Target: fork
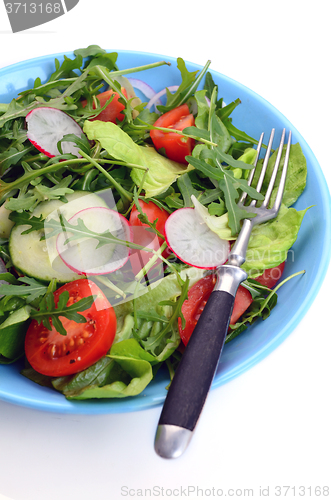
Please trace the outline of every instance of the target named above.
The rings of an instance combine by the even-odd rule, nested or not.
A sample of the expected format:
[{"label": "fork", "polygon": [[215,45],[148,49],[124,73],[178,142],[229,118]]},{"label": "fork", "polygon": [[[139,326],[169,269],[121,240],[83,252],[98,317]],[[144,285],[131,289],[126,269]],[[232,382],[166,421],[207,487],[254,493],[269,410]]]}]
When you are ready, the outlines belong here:
[{"label": "fork", "polygon": [[[240,267],[245,261],[248,244],[253,227],[276,217],[280,208],[284,191],[290,152],[291,135],[289,131],[284,163],[277,192],[272,209],[268,207],[279,167],[285,139],[286,130],[283,129],[275,164],[270,179],[264,199],[260,207],[256,207],[256,200],[252,200],[246,207],[247,193],[243,192],[237,204],[249,212],[253,212],[255,216],[244,219],[240,233],[229,255],[227,263],[217,268],[217,278],[215,286],[208,300],[186,347],[169,389],[160,417],[156,433],[154,447],[157,454],[163,458],[177,458],[185,451],[191,439],[208,394],[217,368],[227,334],[235,297],[238,287],[247,277],[247,273]],[[267,168],[276,129],[272,129],[266,151],[260,175],[255,189],[260,193]],[[264,133],[262,133],[257,148],[256,158],[248,179],[248,185],[252,183],[261,149]]]}]

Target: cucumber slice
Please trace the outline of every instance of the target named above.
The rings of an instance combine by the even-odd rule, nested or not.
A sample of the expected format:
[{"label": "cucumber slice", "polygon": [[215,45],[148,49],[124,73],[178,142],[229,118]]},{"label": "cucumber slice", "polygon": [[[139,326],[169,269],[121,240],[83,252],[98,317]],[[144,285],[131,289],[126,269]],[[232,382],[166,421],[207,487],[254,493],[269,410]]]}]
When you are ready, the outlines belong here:
[{"label": "cucumber slice", "polygon": [[6,203],[8,202],[5,202],[0,208],[0,238],[4,238],[5,239],[9,238],[10,233],[13,226],[14,226],[14,222],[9,219],[9,214],[10,216],[11,211],[6,208]]},{"label": "cucumber slice", "polygon": [[[43,231],[33,231],[27,234],[21,234],[30,227],[26,225],[14,226],[11,232],[9,240],[9,250],[12,261],[14,267],[25,275],[44,281],[48,282],[52,279],[57,279],[59,283],[64,283],[72,281],[82,277],[68,268],[63,262],[56,252],[56,236],[47,239],[47,242],[40,239],[43,235]],[[67,220],[73,216],[77,212],[86,208],[99,207],[109,208],[105,200],[96,194],[85,191],[76,191],[66,196],[68,203],[57,200],[46,201],[39,204],[32,215],[38,217],[42,215],[44,219],[54,213],[54,218],[58,218],[58,209],[63,215]]]}]

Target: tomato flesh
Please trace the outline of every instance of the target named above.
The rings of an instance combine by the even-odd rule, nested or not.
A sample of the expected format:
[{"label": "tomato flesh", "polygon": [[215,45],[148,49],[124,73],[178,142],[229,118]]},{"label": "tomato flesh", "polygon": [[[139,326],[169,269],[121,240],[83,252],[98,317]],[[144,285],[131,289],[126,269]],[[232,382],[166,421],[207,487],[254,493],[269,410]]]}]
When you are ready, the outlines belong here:
[{"label": "tomato flesh", "polygon": [[[156,235],[151,231],[147,230],[149,228],[148,224],[144,223],[138,218],[139,212],[134,204],[131,211],[129,221],[130,224],[133,228],[133,241],[138,244],[158,250],[165,240],[163,238]],[[159,207],[154,202],[146,202],[142,200],[138,200],[141,208],[151,223],[157,221],[155,226],[158,232],[164,236],[165,230],[164,230],[166,221],[169,216],[168,212]],[[131,263],[134,273],[137,274],[146,264],[153,255],[151,252],[146,252],[142,250],[132,250],[130,258]],[[167,248],[162,254],[165,258],[170,254]],[[157,264],[157,265],[161,263],[160,259]]]},{"label": "tomato flesh", "polygon": [[[158,207],[155,203],[151,202],[146,202],[142,200],[139,200],[139,203],[143,212],[151,223],[157,221],[155,226],[158,232],[164,236],[164,229],[167,218],[169,217],[169,213],[162,209]],[[135,205],[134,205],[130,213],[129,222],[131,226],[143,226],[148,227],[148,224],[142,222],[139,218],[139,212]],[[159,237],[160,245],[164,240]]]},{"label": "tomato flesh", "polygon": [[[184,345],[187,345],[189,339],[202,312],[206,303],[210,296],[214,288],[216,281],[216,275],[208,275],[200,280],[192,286],[188,292],[188,299],[183,303],[182,310],[183,315],[186,321],[184,330],[182,326],[181,318],[178,319],[179,332]],[[240,285],[237,291],[234,303],[232,314],[230,320],[230,325],[234,325],[251,304],[253,300],[249,291],[244,287]],[[282,275],[285,265],[285,261],[279,265],[273,268],[265,270],[261,276],[254,278],[261,284],[269,288],[274,287]]]},{"label": "tomato flesh", "polygon": [[[113,96],[114,96],[112,100],[105,109],[101,111],[97,117],[88,119],[92,121],[97,120],[107,122],[117,123],[117,121],[123,121],[125,115],[121,112],[126,108],[123,104],[119,102],[120,96],[119,94],[111,89],[102,93],[98,94],[96,97],[100,103],[101,107]],[[121,88],[121,91],[127,99],[127,93],[125,88]],[[88,102],[86,100],[81,102],[84,108]],[[93,105],[93,109],[95,109],[95,105]]]},{"label": "tomato flesh", "polygon": [[[155,251],[159,250],[160,246],[160,239],[153,231],[148,228],[141,226],[133,226],[132,229],[133,239],[133,243],[143,246],[143,247],[152,249]],[[129,258],[133,273],[137,275],[146,265],[153,256],[154,255],[152,252],[143,250],[136,249],[132,249]],[[162,266],[163,263],[161,259],[157,259],[151,270],[149,271],[147,275],[149,279],[156,276],[156,270],[158,266]]]},{"label": "tomato flesh", "polygon": [[[151,138],[155,147],[158,151],[163,149],[167,157],[172,160],[180,163],[187,164],[185,157],[191,154],[195,144],[194,139],[186,138],[182,135],[175,133],[161,132],[163,131],[153,129],[150,133]],[[181,131],[187,127],[194,126],[195,122],[194,117],[189,111],[189,107],[186,103],[176,108],[167,112],[158,118],[154,124],[157,127],[172,128]]]},{"label": "tomato flesh", "polygon": [[[180,317],[178,320],[179,332],[184,345],[187,345],[196,324],[214,288],[216,281],[216,275],[208,275],[200,280],[192,286],[188,292],[188,299],[183,303],[182,312],[185,319],[185,329],[182,328],[182,321]],[[232,313],[230,321],[231,325],[236,323],[240,317],[252,303],[252,298],[250,292],[242,286],[239,286],[235,299]]]},{"label": "tomato flesh", "polygon": [[266,269],[260,277],[254,278],[261,284],[269,288],[273,288],[277,283],[281,277],[283,273],[285,266],[285,260],[284,262],[277,266],[269,269]]},{"label": "tomato flesh", "polygon": [[[216,281],[216,275],[208,275],[200,280],[191,287],[188,293],[188,299],[183,303],[182,310],[183,315],[186,321],[184,330],[182,327],[182,322],[180,317],[178,320],[179,332],[184,345],[187,345],[188,341],[203,310],[214,288]],[[252,302],[252,298],[250,293],[246,288],[239,286],[235,299],[233,310],[230,321],[230,324],[235,324]]]},{"label": "tomato flesh", "polygon": [[87,368],[96,362],[107,353],[113,342],[116,331],[116,316],[114,310],[101,290],[95,283],[87,279],[79,279],[63,286],[54,293],[54,301],[57,306],[61,292],[69,291],[68,306],[81,299],[92,295],[96,296],[91,307],[79,313],[86,318],[86,322],[78,323],[61,316],[62,323],[68,335],[60,335],[52,325],[52,330],[49,330],[35,320],[32,320],[27,332],[25,340],[25,351],[28,362],[37,372],[49,376],[62,376],[71,375]]}]

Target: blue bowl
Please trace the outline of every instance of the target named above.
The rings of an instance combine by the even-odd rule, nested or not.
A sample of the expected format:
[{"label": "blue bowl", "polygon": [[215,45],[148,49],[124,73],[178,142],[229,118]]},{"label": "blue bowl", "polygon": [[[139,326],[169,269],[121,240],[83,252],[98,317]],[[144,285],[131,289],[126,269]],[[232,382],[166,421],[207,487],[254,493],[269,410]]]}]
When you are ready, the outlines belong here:
[{"label": "blue bowl", "polygon": [[[280,137],[280,130],[285,127],[292,130],[293,143],[299,142],[307,159],[308,170],[307,187],[295,205],[298,210],[311,206],[304,218],[298,238],[289,255],[285,271],[285,277],[302,270],[306,270],[305,274],[290,281],[279,290],[277,307],[266,321],[258,321],[230,343],[225,346],[213,384],[213,389],[240,375],[267,356],[290,334],[302,319],[315,298],[325,276],[330,258],[330,219],[331,207],[329,190],[320,167],[310,148],[300,134],[286,118],[269,103],[252,91],[239,83],[215,71],[210,71],[222,97],[228,103],[238,98],[242,101],[232,115],[235,126],[254,137],[259,137],[262,130],[268,133],[272,127],[276,128],[276,142]],[[166,371],[160,371],[154,381],[139,396],[123,399],[79,401],[67,401],[63,395],[50,389],[39,386],[20,375],[21,362],[10,365],[0,365],[0,399],[15,404],[40,410],[62,413],[83,414],[99,414],[129,412],[145,409],[162,404],[165,398],[168,379]],[[36,77],[40,77],[43,82],[54,70],[54,59],[63,60],[63,54],[56,54],[22,62],[0,70],[0,102],[8,102],[22,90],[32,86]],[[171,61],[171,66],[164,66],[133,76],[143,79],[157,91],[167,86],[179,84],[180,76],[175,59],[154,54],[124,51],[119,51],[118,67],[127,68],[162,60]],[[192,63],[186,63],[189,71],[201,70],[201,67]]]}]

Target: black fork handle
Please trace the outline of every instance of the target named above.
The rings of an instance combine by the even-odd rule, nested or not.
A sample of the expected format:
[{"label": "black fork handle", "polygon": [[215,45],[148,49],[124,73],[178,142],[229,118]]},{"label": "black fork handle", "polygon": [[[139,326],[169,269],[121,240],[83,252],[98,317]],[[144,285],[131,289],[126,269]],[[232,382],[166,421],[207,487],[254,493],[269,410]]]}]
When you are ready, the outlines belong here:
[{"label": "black fork handle", "polygon": [[236,266],[223,266],[223,275],[219,276],[218,281],[203,311],[188,343],[170,386],[159,421],[155,442],[155,451],[164,458],[174,458],[180,456],[186,448],[191,438],[202,410],[214,377],[225,341],[233,308],[235,296],[239,285],[246,277],[246,273]]}]

